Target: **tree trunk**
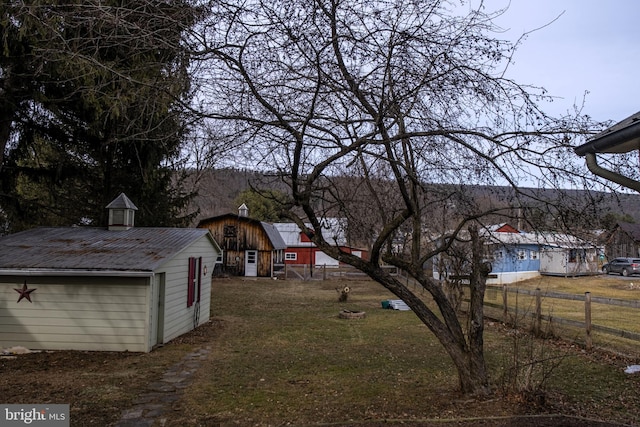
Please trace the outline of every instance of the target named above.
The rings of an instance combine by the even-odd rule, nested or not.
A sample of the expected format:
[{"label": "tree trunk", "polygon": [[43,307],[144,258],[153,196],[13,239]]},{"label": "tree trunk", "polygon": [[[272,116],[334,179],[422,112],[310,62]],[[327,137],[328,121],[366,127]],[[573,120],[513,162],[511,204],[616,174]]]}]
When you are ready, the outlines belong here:
[{"label": "tree trunk", "polygon": [[15,117],[15,109],[11,108],[9,104],[9,100],[5,100],[0,108],[0,171],[4,163],[4,154],[8,144],[9,139],[11,135],[12,124]]},{"label": "tree trunk", "polygon": [[484,317],[483,304],[486,287],[486,280],[491,270],[491,266],[483,260],[484,247],[476,226],[472,225],[469,229],[472,247],[472,266],[470,278],[470,300],[468,336],[470,357],[469,362],[474,377],[481,382],[480,386],[486,390],[488,387],[488,376],[485,363],[483,348]]},{"label": "tree trunk", "polygon": [[[482,299],[484,295],[484,286],[479,286],[472,294],[472,300],[476,301],[473,305],[475,314],[471,318],[468,340],[465,336],[462,326],[455,310],[446,296],[439,283],[432,284],[426,277],[422,276],[425,288],[430,292],[439,308],[442,319],[426,306],[424,302],[407,287],[381,269],[372,270],[363,266],[359,266],[362,270],[367,272],[372,279],[380,283],[407,304],[424,324],[431,330],[447,352],[456,368],[459,379],[460,391],[465,394],[488,394],[488,376],[484,359],[483,346]],[[486,274],[477,274],[480,278],[485,277],[480,282],[484,284],[486,280]]]}]

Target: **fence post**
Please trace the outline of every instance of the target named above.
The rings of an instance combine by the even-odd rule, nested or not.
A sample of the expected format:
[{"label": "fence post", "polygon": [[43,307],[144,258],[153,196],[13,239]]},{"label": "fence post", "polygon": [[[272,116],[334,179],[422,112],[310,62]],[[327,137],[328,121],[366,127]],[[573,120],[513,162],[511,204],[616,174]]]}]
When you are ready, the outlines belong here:
[{"label": "fence post", "polygon": [[325,263],[323,266],[323,281],[327,279],[327,275],[326,271],[327,267]]},{"label": "fence post", "polygon": [[507,288],[506,284],[503,284],[502,290],[503,306],[503,314],[504,324],[508,324],[508,315],[507,294]]},{"label": "fence post", "polygon": [[541,289],[537,287],[535,291],[536,305],[535,309],[534,330],[534,336],[540,336],[541,332]]},{"label": "fence post", "polygon": [[288,265],[285,261],[284,268],[284,280],[287,280],[288,270]]},{"label": "fence post", "polygon": [[592,338],[591,333],[592,329],[591,318],[591,296],[590,292],[585,292],[585,316],[586,338],[586,349],[591,351],[592,347]]}]

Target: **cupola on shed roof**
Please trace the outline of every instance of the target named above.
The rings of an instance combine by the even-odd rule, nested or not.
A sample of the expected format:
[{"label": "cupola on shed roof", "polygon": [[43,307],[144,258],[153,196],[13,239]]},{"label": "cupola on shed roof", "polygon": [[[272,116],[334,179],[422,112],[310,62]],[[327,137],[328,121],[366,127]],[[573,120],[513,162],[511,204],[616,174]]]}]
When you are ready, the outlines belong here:
[{"label": "cupola on shed roof", "polygon": [[106,206],[109,211],[108,230],[128,230],[134,226],[135,211],[138,209],[132,201],[122,192],[119,196]]}]

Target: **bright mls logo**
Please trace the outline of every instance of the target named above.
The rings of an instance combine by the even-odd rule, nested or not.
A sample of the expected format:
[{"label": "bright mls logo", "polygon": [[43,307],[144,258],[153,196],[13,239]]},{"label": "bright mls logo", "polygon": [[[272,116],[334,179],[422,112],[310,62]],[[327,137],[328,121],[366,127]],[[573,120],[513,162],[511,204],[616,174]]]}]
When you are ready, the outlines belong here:
[{"label": "bright mls logo", "polygon": [[0,426],[24,426],[26,425],[44,427],[69,427],[69,404],[40,405],[0,404]]}]

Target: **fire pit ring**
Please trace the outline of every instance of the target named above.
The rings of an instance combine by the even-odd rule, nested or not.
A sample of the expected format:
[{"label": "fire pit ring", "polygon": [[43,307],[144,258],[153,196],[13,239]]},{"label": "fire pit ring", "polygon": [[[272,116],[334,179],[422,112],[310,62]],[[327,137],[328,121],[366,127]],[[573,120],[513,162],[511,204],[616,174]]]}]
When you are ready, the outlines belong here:
[{"label": "fire pit ring", "polygon": [[360,319],[365,317],[367,312],[361,311],[341,310],[339,313],[338,317],[344,319]]}]

